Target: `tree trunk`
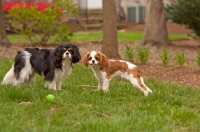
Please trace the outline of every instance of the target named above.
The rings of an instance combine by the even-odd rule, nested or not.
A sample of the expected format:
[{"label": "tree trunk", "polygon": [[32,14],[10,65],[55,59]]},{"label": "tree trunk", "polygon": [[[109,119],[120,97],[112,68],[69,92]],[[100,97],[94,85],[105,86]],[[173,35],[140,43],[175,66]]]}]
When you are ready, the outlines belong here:
[{"label": "tree trunk", "polygon": [[162,45],[170,45],[171,43],[171,42],[168,37],[168,34],[166,26],[166,22],[164,14],[164,7],[163,0],[147,0],[146,7],[146,21],[144,30],[144,34],[142,39],[141,44],[146,45],[144,44]]},{"label": "tree trunk", "polygon": [[117,31],[117,20],[116,13],[115,0],[103,0],[103,39],[102,50],[101,50],[107,57],[108,58],[112,58],[119,59],[120,57],[118,53],[118,48]]},{"label": "tree trunk", "polygon": [[0,45],[3,46],[11,46],[11,44],[8,39],[6,33],[5,26],[4,25],[4,21],[2,9],[2,0],[0,0]]}]

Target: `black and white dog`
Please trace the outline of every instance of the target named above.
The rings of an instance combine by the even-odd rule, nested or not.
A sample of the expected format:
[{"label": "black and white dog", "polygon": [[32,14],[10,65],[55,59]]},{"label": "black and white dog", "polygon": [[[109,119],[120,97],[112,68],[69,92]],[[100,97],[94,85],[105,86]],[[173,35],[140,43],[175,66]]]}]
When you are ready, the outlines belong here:
[{"label": "black and white dog", "polygon": [[31,85],[31,81],[35,78],[35,73],[37,73],[42,76],[44,77],[45,83],[49,88],[50,89],[56,90],[60,90],[61,89],[61,85],[63,78],[71,74],[73,67],[72,68],[72,63],[76,63],[80,61],[81,60],[81,56],[79,52],[78,47],[72,44],[68,43],[60,45],[58,47],[53,50],[48,49],[30,48],[26,48],[22,51],[19,51],[15,58],[14,63],[3,79],[2,85],[3,84],[8,84],[17,85],[22,83],[26,83],[30,86]]}]

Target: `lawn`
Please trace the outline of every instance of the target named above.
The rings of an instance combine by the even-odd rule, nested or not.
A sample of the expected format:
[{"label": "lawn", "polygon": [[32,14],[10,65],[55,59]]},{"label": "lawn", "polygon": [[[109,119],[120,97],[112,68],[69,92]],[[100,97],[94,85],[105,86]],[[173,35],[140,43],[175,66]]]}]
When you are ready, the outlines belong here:
[{"label": "lawn", "polygon": [[[32,84],[32,88],[29,88],[25,85],[14,87],[10,85],[0,85],[1,90],[0,95],[0,119],[0,132],[28,132],[52,132],[56,131],[61,132],[72,132],[76,131],[81,132],[135,132],[174,132],[187,131],[196,132],[200,131],[200,107],[199,102],[200,98],[199,89],[162,82],[151,78],[144,78],[147,85],[154,93],[146,97],[137,89],[132,87],[132,85],[127,81],[119,79],[113,80],[110,85],[110,91],[108,94],[101,92],[103,91],[94,92],[94,88],[86,86],[96,86],[97,82],[91,70],[85,68],[80,64],[75,64],[74,67],[73,73],[65,79],[64,79],[61,91],[56,91],[45,89],[43,80],[39,75]],[[1,65],[0,66],[1,72],[0,77],[1,81],[5,74],[10,68],[14,60],[1,58],[0,61]],[[44,96],[51,94],[55,95],[55,102],[48,102]]]},{"label": "lawn", "polygon": [[[85,40],[94,41],[101,41],[103,37],[103,33],[101,32],[91,32],[87,33],[78,33],[73,35],[72,37],[72,41],[87,41]],[[137,42],[141,40],[143,35],[143,32],[118,32],[118,41],[122,41]],[[185,34],[169,34],[169,38],[170,40],[174,40],[187,38],[189,37]]]},{"label": "lawn", "polygon": [[[103,37],[103,33],[101,32],[88,32],[84,33],[76,33],[71,37],[71,41],[101,41]],[[118,32],[118,41],[120,42],[122,41],[137,42],[141,40],[143,35],[143,32]],[[8,35],[8,37],[11,42],[16,42],[27,41],[29,40],[25,37],[27,36],[19,35]],[[189,37],[185,34],[169,34],[170,41],[171,40],[184,39]],[[54,41],[55,39],[55,37],[52,37],[50,41]]]}]

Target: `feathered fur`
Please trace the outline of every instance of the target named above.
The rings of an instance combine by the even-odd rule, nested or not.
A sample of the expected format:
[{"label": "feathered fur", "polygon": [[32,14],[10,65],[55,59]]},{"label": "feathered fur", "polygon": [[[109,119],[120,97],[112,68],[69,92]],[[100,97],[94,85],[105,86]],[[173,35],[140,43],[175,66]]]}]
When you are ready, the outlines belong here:
[{"label": "feathered fur", "polygon": [[99,82],[98,85],[98,90],[102,89],[103,91],[108,92],[109,84],[109,83],[113,78],[117,77],[121,77],[129,80],[133,85],[141,90],[144,94],[146,97],[149,93],[153,93],[152,92],[145,84],[142,76],[141,75],[141,70],[135,65],[129,62],[121,60],[108,60],[104,54],[98,51],[92,51],[85,54],[82,60],[83,65],[86,67],[90,66]]},{"label": "feathered fur", "polygon": [[58,47],[52,50],[52,49],[27,48],[26,47],[23,51],[19,51],[15,58],[14,63],[10,70],[7,73],[4,78],[2,83],[5,84],[10,84],[17,85],[23,83],[27,83],[29,86],[35,76],[35,73],[37,73],[42,76],[43,76],[46,84],[50,89],[55,89],[53,90],[59,89],[60,91],[61,87],[61,82],[63,78],[71,74],[72,70],[72,63],[77,63],[81,58],[78,48],[78,47],[72,44],[68,43],[60,45]]}]

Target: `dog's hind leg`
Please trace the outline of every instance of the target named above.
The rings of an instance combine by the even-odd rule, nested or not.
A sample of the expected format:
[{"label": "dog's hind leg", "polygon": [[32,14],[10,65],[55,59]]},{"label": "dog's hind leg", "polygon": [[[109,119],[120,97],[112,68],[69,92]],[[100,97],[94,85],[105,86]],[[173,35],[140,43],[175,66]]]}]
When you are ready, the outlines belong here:
[{"label": "dog's hind leg", "polygon": [[142,77],[141,76],[137,77],[133,77],[133,76],[134,75],[130,74],[128,79],[129,79],[133,86],[134,86],[140,89],[144,94],[146,96],[150,93],[152,93],[152,91],[146,86]]},{"label": "dog's hind leg", "polygon": [[147,89],[143,92],[146,97],[149,93],[152,93],[152,90],[151,90],[145,85],[143,77],[140,77],[141,84]]},{"label": "dog's hind leg", "polygon": [[28,80],[26,82],[29,87],[31,87],[31,82],[35,79],[35,75],[34,71],[31,75],[30,73]]}]

